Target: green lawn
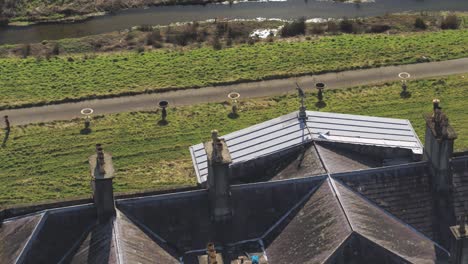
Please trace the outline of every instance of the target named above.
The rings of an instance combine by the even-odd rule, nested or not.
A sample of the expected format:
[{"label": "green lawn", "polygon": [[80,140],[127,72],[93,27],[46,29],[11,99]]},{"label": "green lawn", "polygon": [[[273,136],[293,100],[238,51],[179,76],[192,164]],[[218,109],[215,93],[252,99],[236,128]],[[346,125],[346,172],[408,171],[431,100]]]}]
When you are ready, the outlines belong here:
[{"label": "green lawn", "polygon": [[[10,141],[6,148],[0,148],[0,205],[7,205],[51,199],[66,198],[90,194],[90,180],[87,159],[94,151],[94,144],[102,143],[105,149],[113,153],[115,166],[118,171],[114,184],[116,192],[126,192],[147,189],[162,189],[185,185],[192,185],[196,183],[188,149],[190,145],[207,140],[212,129],[217,129],[224,134],[297,110],[299,104],[297,97],[290,95],[284,95],[271,98],[241,101],[240,116],[237,120],[227,118],[230,107],[224,104],[208,104],[179,108],[171,108],[168,112],[169,126],[158,126],[159,114],[152,112],[124,113],[98,117],[92,123],[94,131],[88,135],[79,134],[83,124],[81,120],[51,123],[21,127],[13,127]],[[455,146],[458,151],[468,149],[468,111],[466,111],[466,98],[468,98],[468,73],[466,78],[459,75],[440,80],[432,79],[411,82],[409,86],[413,96],[407,100],[399,97],[400,88],[398,83],[378,86],[363,87],[341,90],[326,91],[325,98],[327,106],[319,111],[359,114],[409,119],[423,140],[424,128],[423,113],[431,111],[431,100],[436,97],[441,99],[442,105],[459,136]],[[308,109],[316,111],[314,94],[306,99]]]},{"label": "green lawn", "polygon": [[116,54],[105,54],[88,57],[78,56],[69,61],[67,57],[52,58],[50,61],[31,58],[27,59],[0,59],[0,108],[81,98],[89,98],[97,96],[144,92],[145,91],[172,88],[195,87],[249,80],[299,75],[386,65],[416,63],[424,56],[437,60],[443,60],[466,57],[468,53],[468,30],[449,30],[429,33],[411,33],[399,35],[343,35],[331,37],[322,37],[317,40],[265,43],[237,46],[217,51],[210,48],[203,48],[184,51],[175,51],[161,50],[139,54],[135,52]]}]

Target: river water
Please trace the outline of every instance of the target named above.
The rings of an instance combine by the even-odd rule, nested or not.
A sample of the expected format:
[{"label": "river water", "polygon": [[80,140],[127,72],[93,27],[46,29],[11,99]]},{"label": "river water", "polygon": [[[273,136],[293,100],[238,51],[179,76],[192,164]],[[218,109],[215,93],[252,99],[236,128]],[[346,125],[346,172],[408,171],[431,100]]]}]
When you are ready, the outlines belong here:
[{"label": "river water", "polygon": [[245,2],[231,5],[225,4],[211,4],[203,6],[167,6],[125,10],[113,15],[98,17],[82,22],[70,24],[44,24],[25,27],[0,27],[0,44],[31,43],[55,39],[79,37],[125,29],[141,24],[162,25],[178,22],[201,21],[215,18],[238,19],[272,18],[293,19],[300,17],[313,18],[322,18],[361,17],[381,15],[388,13],[411,11],[468,11],[468,0],[376,0],[372,3],[352,4],[329,1],[305,0],[288,0],[286,1],[252,2]]}]

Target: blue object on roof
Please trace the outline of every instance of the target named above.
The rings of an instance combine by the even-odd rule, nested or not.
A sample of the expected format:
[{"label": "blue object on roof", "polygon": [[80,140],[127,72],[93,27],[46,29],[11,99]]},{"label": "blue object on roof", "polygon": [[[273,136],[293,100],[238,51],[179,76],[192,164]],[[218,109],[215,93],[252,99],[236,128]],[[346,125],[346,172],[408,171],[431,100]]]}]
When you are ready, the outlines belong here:
[{"label": "blue object on roof", "polygon": [[257,256],[252,256],[252,264],[259,264],[259,257]]}]

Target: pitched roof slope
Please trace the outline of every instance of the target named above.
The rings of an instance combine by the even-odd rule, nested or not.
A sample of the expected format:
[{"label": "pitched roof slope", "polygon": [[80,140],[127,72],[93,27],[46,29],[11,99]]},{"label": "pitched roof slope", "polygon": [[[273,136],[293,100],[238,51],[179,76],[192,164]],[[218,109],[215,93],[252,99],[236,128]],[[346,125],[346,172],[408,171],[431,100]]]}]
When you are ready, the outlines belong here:
[{"label": "pitched roof slope", "polygon": [[464,216],[468,214],[468,155],[463,157],[453,158],[451,164],[452,164],[453,176],[452,183],[453,181],[453,203],[455,214],[457,218]]},{"label": "pitched roof slope", "polygon": [[25,263],[59,263],[67,253],[83,236],[96,222],[96,215],[95,208],[91,205],[87,205],[81,206],[51,210],[45,212],[44,223],[38,231],[36,237],[27,253]]},{"label": "pitched roof slope", "polygon": [[43,214],[37,214],[30,216],[24,217],[7,221],[0,225],[0,241],[2,241],[0,244],[0,259],[5,263],[16,263],[16,261],[20,256],[28,243],[33,233],[37,227],[43,216]]},{"label": "pitched roof slope", "polygon": [[306,177],[326,174],[326,171],[321,162],[320,158],[316,149],[313,145],[309,145],[311,146],[304,147],[299,150],[293,161],[291,161],[279,171],[269,180],[280,180],[296,178]]},{"label": "pitched roof slope", "polygon": [[76,252],[68,257],[67,263],[76,264],[84,263],[91,264],[118,264],[123,263],[119,260],[116,246],[116,242],[114,238],[114,221],[110,220],[105,223],[95,225],[82,242]]},{"label": "pitched roof slope", "polygon": [[266,250],[268,258],[271,263],[321,263],[327,259],[351,233],[352,231],[340,206],[332,191],[328,181],[324,181],[315,193],[303,203],[304,204],[291,213],[271,234],[267,236],[266,241],[272,240],[267,243]]},{"label": "pitched roof slope", "polygon": [[122,263],[144,263],[167,264],[177,264],[181,261],[172,256],[139,228],[118,210],[115,222],[115,232],[118,249]]},{"label": "pitched roof slope", "polygon": [[232,243],[252,239],[258,239],[286,214],[308,193],[319,185],[323,178],[318,177],[291,181],[270,182],[246,185],[232,186],[231,190],[234,215],[233,220],[220,227],[211,223],[210,216],[208,194],[206,190],[188,192],[182,195],[162,195],[137,199],[131,199],[118,202],[117,207],[133,220],[146,227],[159,237],[161,241],[181,255],[187,251],[205,249],[207,242],[222,243]]},{"label": "pitched roof slope", "polygon": [[361,170],[382,166],[382,162],[373,157],[370,157],[364,154],[342,149],[334,146],[320,144],[320,142],[317,142],[316,146],[319,154],[322,159],[326,165],[330,173],[337,173],[350,171]]},{"label": "pitched roof slope", "polygon": [[430,176],[425,162],[420,162],[409,165],[401,166],[396,170],[392,167],[366,171],[367,172],[356,172],[338,175],[333,177],[351,188],[355,191],[363,195],[379,206],[404,222],[410,225],[430,238],[434,238],[433,230],[434,226],[433,220],[434,208],[431,191]]},{"label": "pitched roof slope", "polygon": [[354,231],[380,246],[411,263],[436,263],[441,259],[445,260],[448,259],[448,253],[434,242],[409,226],[405,224],[370,202],[338,181],[332,180],[337,191],[340,201]]}]

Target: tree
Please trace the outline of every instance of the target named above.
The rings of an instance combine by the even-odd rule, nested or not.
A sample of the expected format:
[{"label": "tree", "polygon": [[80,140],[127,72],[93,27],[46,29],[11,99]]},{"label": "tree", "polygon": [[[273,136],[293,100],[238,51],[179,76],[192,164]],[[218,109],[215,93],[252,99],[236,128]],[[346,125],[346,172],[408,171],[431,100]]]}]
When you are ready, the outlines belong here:
[{"label": "tree", "polygon": [[415,28],[424,30],[427,29],[427,26],[424,21],[421,17],[419,17],[415,19],[414,26]]}]

